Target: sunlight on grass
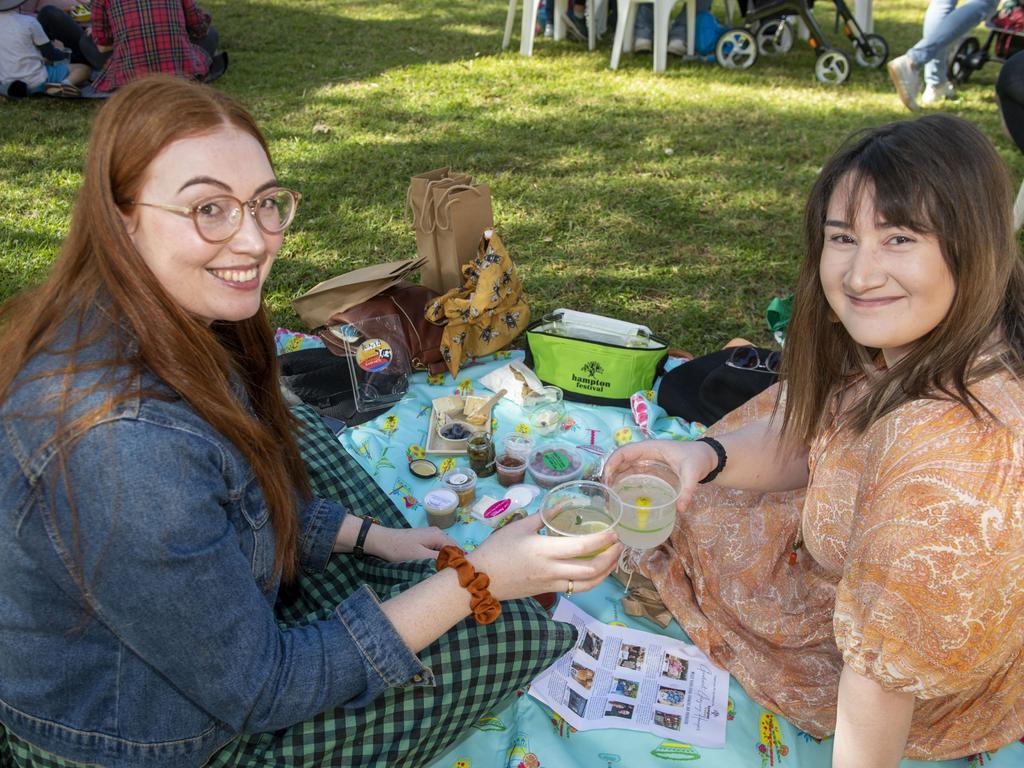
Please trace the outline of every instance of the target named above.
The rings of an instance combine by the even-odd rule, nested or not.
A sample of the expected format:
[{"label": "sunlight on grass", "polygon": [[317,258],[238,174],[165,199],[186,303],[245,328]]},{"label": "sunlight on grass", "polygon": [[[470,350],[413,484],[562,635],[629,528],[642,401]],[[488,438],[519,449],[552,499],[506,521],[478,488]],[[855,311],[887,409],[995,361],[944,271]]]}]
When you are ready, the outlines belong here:
[{"label": "sunlight on grass", "polygon": [[[343,0],[273,0],[257,3],[208,2],[232,60],[231,70],[217,85],[250,107],[269,139],[279,177],[302,191],[304,201],[268,284],[268,304],[277,323],[302,328],[288,301],[315,283],[347,269],[415,255],[415,243],[404,209],[409,175],[446,164],[491,184],[497,227],[523,275],[534,315],[565,306],[644,322],[679,346],[704,353],[739,335],[767,344],[763,311],[773,296],[790,292],[801,256],[801,222],[805,195],[826,157],[851,131],[907,117],[883,71],[854,67],[848,83],[833,89],[813,80],[814,53],[801,41],[785,56],[761,58],[744,73],[670,57],[668,72],[654,75],[649,55],[625,55],[618,71],[609,70],[611,31],[595,52],[570,41],[537,40],[532,58],[518,55],[518,19],[511,51],[500,51],[507,3],[503,0],[400,0],[386,3]],[[0,103],[0,299],[42,277],[67,227],[96,104],[34,99],[19,104]],[[999,65],[987,64],[946,108],[980,125],[996,144],[1017,179],[1024,173],[1024,159],[1001,132],[992,89]],[[918,38],[926,0],[897,0],[876,6],[876,26],[896,56]],[[816,9],[830,42],[850,51],[848,42],[832,33],[832,16],[822,4]]]}]

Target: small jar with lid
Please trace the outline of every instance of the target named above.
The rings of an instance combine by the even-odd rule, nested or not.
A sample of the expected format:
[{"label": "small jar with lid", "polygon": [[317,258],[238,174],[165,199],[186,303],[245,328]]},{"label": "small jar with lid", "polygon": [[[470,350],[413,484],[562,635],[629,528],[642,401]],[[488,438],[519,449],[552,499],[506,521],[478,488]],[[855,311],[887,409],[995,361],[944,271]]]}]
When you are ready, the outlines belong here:
[{"label": "small jar with lid", "polygon": [[428,525],[444,528],[448,528],[456,522],[457,512],[459,505],[459,497],[456,492],[448,488],[435,488],[427,493],[423,498],[423,504],[427,514]]},{"label": "small jar with lid", "polygon": [[442,479],[445,486],[457,494],[459,507],[467,508],[474,502],[476,495],[475,491],[477,480],[477,475],[471,468],[457,467],[445,473]]},{"label": "small jar with lid", "polygon": [[495,473],[495,449],[490,433],[483,432],[472,435],[469,439],[467,445],[467,452],[471,467],[479,478],[488,477]]}]

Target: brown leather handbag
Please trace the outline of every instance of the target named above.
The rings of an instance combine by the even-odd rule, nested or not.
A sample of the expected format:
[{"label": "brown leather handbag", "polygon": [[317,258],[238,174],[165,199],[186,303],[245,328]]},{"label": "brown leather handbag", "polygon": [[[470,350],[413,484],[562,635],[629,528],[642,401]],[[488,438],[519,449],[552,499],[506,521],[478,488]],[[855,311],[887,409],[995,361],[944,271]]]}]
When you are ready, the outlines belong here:
[{"label": "brown leather handbag", "polygon": [[[413,369],[441,373],[448,369],[439,350],[444,328],[428,321],[425,317],[425,306],[438,296],[437,292],[418,284],[404,282],[344,311],[331,315],[328,325],[358,324],[364,319],[386,315],[396,315],[400,318]],[[319,334],[330,351],[339,356],[347,355],[344,343],[326,327]]]}]

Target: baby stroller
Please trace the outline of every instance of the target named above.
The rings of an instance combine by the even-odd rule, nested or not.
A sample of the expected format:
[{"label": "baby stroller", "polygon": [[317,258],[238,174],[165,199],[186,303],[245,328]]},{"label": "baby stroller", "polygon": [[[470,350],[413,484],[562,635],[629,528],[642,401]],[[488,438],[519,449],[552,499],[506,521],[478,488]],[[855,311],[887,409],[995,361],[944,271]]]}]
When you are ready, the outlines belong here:
[{"label": "baby stroller", "polygon": [[973,72],[981,68],[990,60],[1001,64],[1018,52],[1024,49],[1024,9],[1017,0],[1008,0],[1001,4],[995,15],[985,23],[988,34],[983,46],[976,37],[967,37],[959,45],[950,60],[947,73],[949,82],[958,85],[967,82]]},{"label": "baby stroller", "polygon": [[[809,45],[816,51],[815,74],[818,81],[825,84],[837,85],[847,81],[851,70],[850,56],[843,51],[829,46],[821,28],[811,11],[814,0],[739,0],[744,25],[729,29],[719,40],[716,49],[716,59],[723,68],[746,69],[753,65],[759,54],[772,55],[784,53],[792,47],[794,36],[791,20],[794,16],[805,25],[809,32]],[[889,48],[885,39],[877,34],[865,34],[857,22],[845,0],[833,0],[836,10],[836,32],[842,20],[842,33],[854,44],[854,58],[861,67],[880,68],[888,58]]]}]

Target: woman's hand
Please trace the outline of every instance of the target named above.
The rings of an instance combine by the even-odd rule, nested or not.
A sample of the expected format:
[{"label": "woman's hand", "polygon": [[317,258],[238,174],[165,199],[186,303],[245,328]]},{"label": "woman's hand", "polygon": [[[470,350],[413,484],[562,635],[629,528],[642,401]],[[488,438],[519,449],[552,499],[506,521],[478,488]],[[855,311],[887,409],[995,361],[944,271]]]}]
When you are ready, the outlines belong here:
[{"label": "woman's hand", "polygon": [[688,506],[693,492],[699,482],[717,466],[718,457],[713,448],[704,442],[663,440],[647,440],[639,442],[626,444],[613,452],[605,463],[603,478],[612,477],[619,469],[637,461],[651,460],[660,461],[670,466],[679,477],[681,492],[676,505],[677,512],[683,513]]},{"label": "woman's hand", "polygon": [[395,562],[428,558],[435,559],[439,550],[446,545],[458,545],[456,542],[436,527],[404,529],[398,529],[374,525],[369,530],[364,547],[365,552],[388,561]]},{"label": "woman's hand", "polygon": [[[478,572],[486,573],[490,581],[489,591],[497,600],[507,600],[550,592],[566,592],[572,580],[573,591],[578,593],[590,590],[602,582],[615,567],[623,548],[614,530],[577,537],[541,536],[537,532],[544,525],[539,514],[535,514],[507,525],[489,536],[478,548],[468,554],[467,558]],[[593,554],[591,559],[579,559]]]}]

